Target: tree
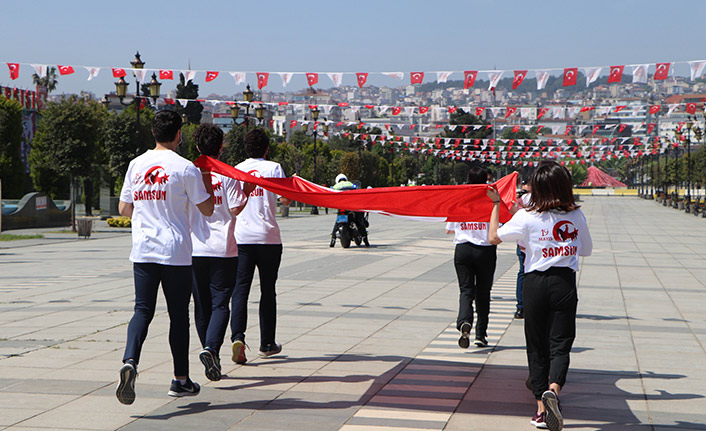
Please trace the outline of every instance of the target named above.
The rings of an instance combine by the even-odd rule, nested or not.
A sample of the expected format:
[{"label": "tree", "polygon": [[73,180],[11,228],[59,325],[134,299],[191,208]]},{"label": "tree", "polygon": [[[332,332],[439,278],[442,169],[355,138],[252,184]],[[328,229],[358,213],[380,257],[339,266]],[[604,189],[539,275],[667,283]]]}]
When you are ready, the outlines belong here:
[{"label": "tree", "polygon": [[[64,98],[59,102],[50,102],[44,110],[30,154],[30,173],[36,189],[54,194],[61,191],[54,188],[61,184],[52,179],[70,177],[71,188],[75,189],[77,178],[82,177],[90,177],[95,170],[105,115],[105,111],[98,102],[85,100],[73,97]],[[75,193],[71,193],[71,199],[73,204]]]},{"label": "tree", "polygon": [[154,139],[151,132],[151,124],[154,113],[151,109],[140,109],[140,129],[136,136],[137,129],[136,112],[134,105],[125,109],[118,114],[110,113],[104,122],[103,137],[103,154],[107,163],[110,174],[119,192],[130,160],[154,147]]},{"label": "tree", "polygon": [[22,108],[19,102],[0,97],[0,178],[2,181],[2,194],[4,198],[13,197],[20,198],[24,188],[24,169],[21,157],[21,146],[23,126],[22,125]]},{"label": "tree", "polygon": [[230,131],[225,134],[223,150],[220,160],[232,166],[234,166],[248,158],[244,148],[243,141],[246,131],[245,127],[242,125],[236,125],[234,124]]},{"label": "tree", "polygon": [[39,77],[37,73],[32,74],[33,83],[38,86],[43,86],[47,88],[47,93],[51,93],[54,89],[55,90],[58,84],[57,75],[57,71],[55,67],[49,67],[47,70],[47,74],[43,77]]},{"label": "tree", "polygon": [[[180,73],[179,78],[179,82],[176,88],[176,99],[191,99],[193,100],[198,99],[199,91],[199,86],[195,84],[190,80],[186,82],[183,73]],[[185,107],[177,105],[176,110],[180,115],[185,114],[189,122],[193,124],[200,124],[203,107],[200,102],[193,101],[189,101]]]}]

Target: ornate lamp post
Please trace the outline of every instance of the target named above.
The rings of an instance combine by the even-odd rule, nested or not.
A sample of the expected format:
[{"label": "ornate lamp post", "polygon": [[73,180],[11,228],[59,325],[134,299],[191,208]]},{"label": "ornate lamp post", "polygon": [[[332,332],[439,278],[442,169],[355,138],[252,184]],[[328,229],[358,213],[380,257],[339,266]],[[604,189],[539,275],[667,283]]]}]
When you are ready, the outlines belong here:
[{"label": "ornate lamp post", "polygon": [[248,84],[245,91],[243,91],[243,96],[246,103],[246,112],[244,122],[245,122],[246,130],[247,130],[249,123],[249,113],[250,103],[252,102],[254,94],[250,88],[249,84]]},{"label": "ornate lamp post", "polygon": [[262,104],[259,104],[255,109],[256,115],[257,121],[258,119],[258,124],[262,125],[263,122],[266,109]]},{"label": "ornate lamp post", "polygon": [[[314,120],[313,132],[314,146],[314,165],[313,182],[317,184],[317,138],[318,134],[317,129],[318,123],[317,121],[319,117],[320,112],[316,106],[311,110],[312,119]],[[319,214],[317,206],[313,206],[310,214]],[[306,134],[308,130],[308,124],[304,123],[302,126],[302,131]]]},{"label": "ornate lamp post", "polygon": [[238,104],[236,102],[235,104],[231,106],[230,111],[231,109],[231,115],[233,122],[234,127],[237,123],[237,119],[239,116],[240,108]]},{"label": "ornate lamp post", "polygon": [[[136,105],[136,128],[135,143],[136,153],[139,152],[139,141],[141,97],[140,96],[140,84],[135,74],[136,80],[136,90],[135,97],[129,101],[125,101],[127,94],[127,87],[130,85],[125,81],[124,77],[120,77],[117,83],[115,83],[116,89],[116,93],[122,105],[127,106],[134,104]],[[153,73],[153,80],[155,84],[150,83],[150,96],[156,99],[159,94],[159,87],[160,83],[156,81],[156,77]],[[145,62],[141,61],[139,51],[135,54],[135,58],[130,63],[133,69],[143,69]],[[153,85],[155,85],[156,97],[153,95],[152,91]]]}]

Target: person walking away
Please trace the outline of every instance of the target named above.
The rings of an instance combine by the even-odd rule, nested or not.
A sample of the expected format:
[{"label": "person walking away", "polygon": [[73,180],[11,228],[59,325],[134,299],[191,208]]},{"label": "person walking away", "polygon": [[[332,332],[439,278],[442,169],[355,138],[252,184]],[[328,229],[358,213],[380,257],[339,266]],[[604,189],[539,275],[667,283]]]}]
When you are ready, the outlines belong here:
[{"label": "person walking away", "polygon": [[[446,228],[447,235],[453,233],[455,246],[454,263],[460,289],[457,328],[461,333],[458,343],[461,348],[468,348],[470,344],[469,338],[474,320],[474,310],[473,303],[475,302],[477,317],[474,344],[478,347],[484,347],[488,346],[487,333],[490,305],[490,293],[492,286],[497,257],[496,252],[496,246],[490,243],[488,237],[488,223],[482,222],[469,221],[447,223]],[[490,175],[486,169],[476,166],[469,170],[467,184],[485,184]]]},{"label": "person walking away", "polygon": [[[519,266],[516,283],[516,311],[514,317],[517,319],[523,319],[524,315],[523,298],[522,300],[523,291],[524,275],[525,247],[521,240],[517,240],[516,254],[518,258]],[[520,209],[528,206],[531,195],[530,194],[529,185],[526,181],[522,181],[521,189],[518,193],[516,203],[516,207],[513,208],[513,213]]]},{"label": "person walking away", "polygon": [[[258,186],[249,195],[249,203],[239,215],[235,230],[236,241],[239,249],[238,266],[235,289],[233,293],[231,323],[232,361],[241,365],[247,361],[245,353],[245,333],[247,325],[247,304],[255,269],[258,268],[261,294],[259,304],[260,344],[259,352],[262,357],[272,356],[281,352],[282,346],[275,341],[277,312],[276,303],[276,282],[282,254],[282,244],[279,227],[276,220],[277,195]],[[238,164],[236,168],[255,176],[269,178],[284,178],[285,174],[278,163],[266,160],[269,147],[269,138],[263,130],[258,128],[250,131],[245,135],[243,142],[248,159]],[[280,201],[282,205],[289,205],[291,200],[281,197]]]},{"label": "person walking away", "polygon": [[133,263],[135,294],[134,313],[127,328],[127,340],[116,395],[121,404],[133,404],[135,397],[135,381],[142,348],[155,312],[158,291],[160,283],[166,300],[170,323],[169,343],[173,360],[174,377],[167,395],[175,397],[198,395],[201,387],[189,379],[189,303],[191,295],[192,247],[188,214],[194,204],[202,215],[209,216],[213,213],[214,201],[209,172],[200,172],[193,163],[179,156],[175,151],[182,138],[181,117],[173,111],[160,111],[153,117],[152,130],[156,143],[154,148],[130,161],[120,196],[119,211],[122,216],[132,217],[132,248],[130,259]]},{"label": "person walking away", "polygon": [[[197,331],[203,350],[199,353],[199,358],[205,368],[205,375],[209,380],[216,381],[221,379],[220,351],[230,318],[230,302],[235,285],[238,256],[238,248],[235,237],[236,216],[240,213],[247,203],[249,194],[255,186],[212,172],[210,176],[215,202],[213,215],[206,217],[194,209],[190,210],[191,237],[193,245],[192,259],[193,273],[194,318]],[[201,124],[193,135],[198,151],[202,154],[218,159],[222,151],[224,133],[218,126],[211,124]]]},{"label": "person walking away", "polygon": [[565,384],[570,360],[569,355],[575,336],[577,302],[576,273],[580,256],[589,256],[592,251],[592,242],[585,217],[574,199],[570,172],[566,168],[553,161],[542,161],[530,180],[532,194],[529,206],[516,212],[510,221],[499,227],[499,210],[500,198],[496,189],[489,187],[487,194],[493,203],[489,232],[490,243],[497,244],[506,241],[522,240],[526,246],[525,275],[523,290],[523,300],[525,315],[525,336],[530,377],[529,382],[537,403],[537,410],[530,422],[538,428],[548,428],[552,431],[563,430],[563,421],[558,396]]}]

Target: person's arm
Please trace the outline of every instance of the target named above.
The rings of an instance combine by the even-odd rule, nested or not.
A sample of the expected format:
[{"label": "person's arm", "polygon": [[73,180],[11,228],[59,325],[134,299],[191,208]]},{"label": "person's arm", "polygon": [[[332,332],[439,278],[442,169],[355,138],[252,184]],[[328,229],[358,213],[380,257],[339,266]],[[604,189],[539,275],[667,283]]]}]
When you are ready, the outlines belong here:
[{"label": "person's arm", "polygon": [[209,196],[206,200],[196,205],[202,215],[208,217],[212,215],[214,211],[215,206],[215,202],[211,179],[211,171],[202,171],[201,173],[202,181],[206,191]]},{"label": "person's arm", "polygon": [[445,228],[446,234],[454,234],[455,232],[454,228],[455,224],[451,222],[447,222]]},{"label": "person's arm", "polygon": [[592,240],[587,224],[585,217],[583,213],[580,214],[583,220],[582,226],[579,227],[579,236],[581,244],[579,251],[579,256],[590,256],[592,252],[592,246],[593,248]]},{"label": "person's arm", "polygon": [[497,233],[499,226],[499,207],[501,200],[499,194],[495,188],[490,185],[487,189],[487,195],[491,200],[493,204],[489,224],[489,228],[488,232],[489,238],[489,242],[494,245],[498,245],[502,242]]},{"label": "person's arm", "polygon": [[134,207],[133,203],[129,203],[121,201],[119,201],[119,212],[121,216],[127,217],[131,218],[133,213]]}]

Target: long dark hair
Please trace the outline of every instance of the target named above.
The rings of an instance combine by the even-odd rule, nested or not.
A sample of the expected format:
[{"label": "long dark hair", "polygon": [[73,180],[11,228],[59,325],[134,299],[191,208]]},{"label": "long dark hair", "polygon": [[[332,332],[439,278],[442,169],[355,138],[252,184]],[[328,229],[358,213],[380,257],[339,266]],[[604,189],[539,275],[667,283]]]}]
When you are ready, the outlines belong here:
[{"label": "long dark hair", "polygon": [[575,201],[573,193],[571,175],[569,171],[564,167],[553,161],[542,161],[533,174],[530,179],[531,191],[531,202],[527,209],[531,211],[542,212],[552,210],[556,210],[570,212],[579,208]]}]

